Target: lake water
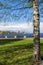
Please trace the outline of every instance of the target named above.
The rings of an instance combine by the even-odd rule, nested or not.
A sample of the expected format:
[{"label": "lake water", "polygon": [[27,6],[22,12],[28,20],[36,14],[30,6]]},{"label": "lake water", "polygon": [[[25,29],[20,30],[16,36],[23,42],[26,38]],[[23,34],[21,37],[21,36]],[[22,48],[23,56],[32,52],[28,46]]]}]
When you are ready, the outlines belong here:
[{"label": "lake water", "polygon": [[28,39],[28,37],[33,37],[33,34],[0,34],[0,38],[5,38],[6,35],[8,38],[14,38],[14,36],[17,36],[17,38],[23,38],[25,35]]},{"label": "lake water", "polygon": [[[5,38],[6,35],[8,38],[14,38],[14,36],[17,36],[17,38],[23,38],[25,35],[28,39],[28,37],[33,37],[33,34],[32,33],[28,34],[0,34],[0,38]],[[43,33],[42,34],[41,32],[40,37],[43,37]]]}]

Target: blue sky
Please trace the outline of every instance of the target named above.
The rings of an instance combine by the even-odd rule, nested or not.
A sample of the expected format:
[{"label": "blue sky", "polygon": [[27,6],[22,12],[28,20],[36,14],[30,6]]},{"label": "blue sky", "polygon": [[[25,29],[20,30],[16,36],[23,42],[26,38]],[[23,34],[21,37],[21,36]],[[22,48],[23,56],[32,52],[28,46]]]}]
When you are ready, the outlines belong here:
[{"label": "blue sky", "polygon": [[[27,3],[29,2],[27,2],[28,0],[0,0],[0,3],[4,5],[5,6],[0,6],[0,30],[3,31],[3,30],[6,31],[20,31],[32,33],[31,32],[33,33],[33,9],[31,8],[23,9],[19,10],[15,10],[15,9],[27,6],[31,5]],[[43,34],[43,18],[40,16],[42,15],[40,11],[43,6],[43,2],[39,7],[40,17],[40,32],[42,32]],[[25,1],[25,3],[23,2]]]}]

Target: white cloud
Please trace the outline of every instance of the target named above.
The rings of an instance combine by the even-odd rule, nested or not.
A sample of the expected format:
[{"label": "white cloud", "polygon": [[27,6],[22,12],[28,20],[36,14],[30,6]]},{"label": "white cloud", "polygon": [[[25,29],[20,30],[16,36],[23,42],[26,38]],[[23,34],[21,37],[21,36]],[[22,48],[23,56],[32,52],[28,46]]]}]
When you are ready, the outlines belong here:
[{"label": "white cloud", "polygon": [[[0,30],[3,31],[7,31],[11,30],[12,31],[16,31],[20,30],[21,31],[25,31],[31,33],[33,32],[33,22],[25,23],[18,23],[18,24],[13,22],[13,23],[8,22],[10,23],[5,26],[2,24],[4,23],[0,24]],[[40,25],[40,30],[43,34],[43,22],[41,22]]]},{"label": "white cloud", "polygon": [[41,22],[40,25],[40,32],[43,33],[43,22]]},{"label": "white cloud", "polygon": [[31,32],[32,27],[31,29],[32,23],[27,24],[29,23],[13,23],[15,22],[11,23],[10,22],[5,25],[4,23],[2,23],[0,25],[0,30],[3,31],[3,30],[5,31],[8,30],[6,31],[10,30],[15,31],[21,30],[22,31],[27,31]]}]

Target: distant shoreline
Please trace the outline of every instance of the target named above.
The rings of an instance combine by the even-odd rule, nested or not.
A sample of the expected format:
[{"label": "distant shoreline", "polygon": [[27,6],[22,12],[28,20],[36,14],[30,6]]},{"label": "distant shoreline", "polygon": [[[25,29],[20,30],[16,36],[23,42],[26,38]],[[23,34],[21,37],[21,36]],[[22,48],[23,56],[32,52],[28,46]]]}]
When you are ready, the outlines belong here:
[{"label": "distant shoreline", "polygon": [[[29,37],[27,38],[0,38],[1,39],[34,39],[34,37]],[[43,37],[40,37],[40,39],[43,39]]]}]

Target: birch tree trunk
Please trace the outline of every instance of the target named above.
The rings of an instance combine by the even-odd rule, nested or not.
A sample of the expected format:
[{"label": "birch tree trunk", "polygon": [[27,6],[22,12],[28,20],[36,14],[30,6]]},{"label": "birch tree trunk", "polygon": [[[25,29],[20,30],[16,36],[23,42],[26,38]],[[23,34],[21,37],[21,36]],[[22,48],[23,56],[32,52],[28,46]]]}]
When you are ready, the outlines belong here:
[{"label": "birch tree trunk", "polygon": [[39,7],[38,0],[33,0],[33,7],[34,11],[33,14],[34,18],[33,23],[34,32],[33,30],[34,34],[34,58],[33,61],[34,59],[34,64],[32,65],[41,65],[39,64],[40,58],[40,29],[39,16]]}]

